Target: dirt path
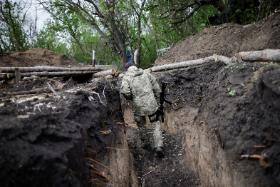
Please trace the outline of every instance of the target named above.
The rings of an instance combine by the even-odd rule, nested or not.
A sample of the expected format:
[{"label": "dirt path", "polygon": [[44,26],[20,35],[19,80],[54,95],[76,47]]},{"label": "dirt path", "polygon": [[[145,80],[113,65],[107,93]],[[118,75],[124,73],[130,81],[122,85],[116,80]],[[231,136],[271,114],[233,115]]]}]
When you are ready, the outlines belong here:
[{"label": "dirt path", "polygon": [[[138,177],[139,183],[142,186],[152,187],[153,186],[157,187],[166,186],[191,186],[199,186],[199,180],[195,173],[188,168],[188,165],[185,161],[184,156],[184,151],[181,143],[181,138],[169,134],[165,132],[163,133],[164,143],[164,157],[159,157],[153,149],[149,146],[147,142],[141,142],[139,147],[139,131],[134,128],[133,129],[129,129],[127,134],[129,142],[129,146],[132,153],[134,157],[134,164],[136,172]],[[144,132],[147,138],[152,131],[148,130]],[[150,141],[146,139],[145,141]]]}]

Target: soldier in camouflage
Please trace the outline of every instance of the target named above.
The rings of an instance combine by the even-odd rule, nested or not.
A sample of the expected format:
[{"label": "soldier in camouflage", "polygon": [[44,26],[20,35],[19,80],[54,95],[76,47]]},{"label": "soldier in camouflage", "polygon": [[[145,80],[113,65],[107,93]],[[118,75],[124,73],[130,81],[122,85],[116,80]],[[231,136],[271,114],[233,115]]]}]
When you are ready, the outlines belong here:
[{"label": "soldier in camouflage", "polygon": [[[155,77],[148,72],[144,71],[136,66],[130,66],[124,76],[122,82],[121,88],[121,92],[124,96],[124,97],[128,99],[132,99],[133,103],[133,109],[135,120],[139,128],[144,128],[146,123],[146,117],[151,117],[155,115],[159,108],[159,103],[161,90],[159,85]],[[163,144],[162,135],[160,128],[160,120],[149,120],[152,122],[153,130],[153,146],[157,152],[162,152],[162,148]]]}]

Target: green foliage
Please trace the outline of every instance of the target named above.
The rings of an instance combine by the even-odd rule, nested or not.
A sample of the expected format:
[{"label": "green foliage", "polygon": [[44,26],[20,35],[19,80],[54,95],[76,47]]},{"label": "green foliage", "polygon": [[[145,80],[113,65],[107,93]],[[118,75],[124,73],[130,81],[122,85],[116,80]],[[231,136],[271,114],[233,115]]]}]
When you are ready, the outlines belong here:
[{"label": "green foliage", "polygon": [[6,0],[5,1],[0,3],[0,34],[1,32],[0,39],[0,53],[12,51],[19,51],[24,50],[28,48],[28,40],[26,32],[24,30],[25,16],[23,13],[21,4],[16,2],[13,2]]},{"label": "green foliage", "polygon": [[34,47],[41,48],[45,48],[53,51],[57,53],[66,54],[64,55],[69,55],[67,45],[66,43],[62,41],[62,37],[61,39],[57,34],[57,29],[56,25],[50,24],[49,24],[38,34],[36,42],[34,45]]},{"label": "green foliage", "polygon": [[218,11],[213,5],[209,5],[207,6],[201,7],[201,9],[196,13],[195,13],[191,19],[191,23],[193,28],[192,32],[194,33],[199,32],[206,27],[210,25],[208,18],[213,16],[217,14],[218,12]]},{"label": "green foliage", "polygon": [[[55,52],[67,55],[76,58],[79,62],[86,63],[91,63],[92,57],[92,50],[96,50],[96,58],[98,63],[105,64],[109,64],[112,62],[120,61],[117,57],[112,51],[110,47],[97,35],[87,26],[82,24],[78,27],[80,37],[79,38],[79,43],[78,45],[72,37],[68,34],[66,30],[59,26],[55,23],[51,23],[46,27],[38,34],[37,41],[34,47],[46,48]],[[80,44],[84,47],[81,49]]]},{"label": "green foliage", "polygon": [[150,67],[153,64],[157,57],[156,49],[157,49],[155,40],[151,34],[148,34],[143,37],[142,52],[141,61],[142,59],[141,66],[142,68],[146,68]]},{"label": "green foliage", "polygon": [[37,35],[35,42],[30,40],[25,29],[26,25],[25,13],[24,13],[20,3],[9,3],[13,0],[6,0],[1,4],[0,19],[0,53],[8,51],[24,50],[29,47],[37,47],[46,48],[62,54],[74,57],[80,62],[87,63],[91,63],[92,54],[92,50],[96,50],[96,58],[98,63],[105,64],[115,64],[120,67],[126,61],[125,52],[129,45],[133,51],[140,48],[141,60],[140,65],[144,68],[151,66],[157,57],[156,50],[171,46],[188,36],[198,32],[207,27],[213,23],[213,18],[222,18],[220,24],[226,21],[240,23],[249,23],[257,20],[269,14],[275,9],[280,7],[280,1],[267,0],[263,1],[251,0],[237,1],[239,0],[215,0],[211,1],[199,0],[122,0],[114,1],[102,0],[98,1],[74,0],[55,0],[51,1],[37,0],[42,3],[52,16],[52,21],[47,24]]},{"label": "green foliage", "polygon": [[[157,48],[162,48],[167,47],[183,39],[187,36],[195,33],[200,31],[204,28],[210,24],[208,18],[216,14],[217,14],[217,10],[213,5],[204,6],[199,9],[189,18],[185,20],[184,17],[187,11],[177,13],[176,18],[174,16],[174,11],[181,8],[181,6],[185,5],[187,1],[177,0],[179,1],[171,1],[165,0],[161,1],[159,0],[157,1],[153,1],[150,5],[150,9],[149,14],[150,20],[152,27],[153,33],[156,39],[157,43]],[[179,19],[184,20],[180,23],[174,24]]]},{"label": "green foliage", "polygon": [[229,20],[232,22],[243,24],[247,24],[257,20],[259,12],[259,5],[254,1],[256,0],[247,0],[245,1],[236,3],[229,8],[231,8],[231,12],[229,16]]},{"label": "green foliage", "polygon": [[264,0],[260,1],[259,9],[258,18],[260,19],[268,16],[273,12],[278,9],[279,11],[280,7],[280,1],[278,0]]},{"label": "green foliage", "polygon": [[235,89],[227,88],[228,94],[231,98],[232,97],[236,96],[236,90]]}]

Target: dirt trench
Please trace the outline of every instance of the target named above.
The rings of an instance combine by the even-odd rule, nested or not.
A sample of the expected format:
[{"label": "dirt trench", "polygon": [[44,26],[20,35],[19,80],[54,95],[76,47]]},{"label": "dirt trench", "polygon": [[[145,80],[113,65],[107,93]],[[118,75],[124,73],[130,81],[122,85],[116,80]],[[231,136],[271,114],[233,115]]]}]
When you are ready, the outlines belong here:
[{"label": "dirt trench", "polygon": [[[4,104],[0,108],[0,169],[0,187],[37,186],[76,186],[137,186],[137,179],[133,169],[132,158],[125,136],[125,130],[120,106],[119,93],[114,87],[115,81],[112,82],[102,82],[92,85],[84,84],[91,89],[89,91],[82,87],[85,85],[76,85],[70,89],[63,92],[59,93],[59,98],[52,96],[48,96],[43,98],[37,98],[26,101],[17,99],[17,102],[5,100]],[[98,96],[92,92],[99,93]]]},{"label": "dirt trench", "polygon": [[[0,183],[2,187],[19,186],[142,186],[233,186],[280,186],[280,146],[279,142],[280,122],[280,89],[280,66],[275,64],[251,63],[241,63],[227,66],[221,63],[209,63],[202,65],[179,70],[156,73],[159,83],[167,82],[166,99],[172,102],[172,105],[165,104],[165,122],[162,126],[164,138],[164,158],[159,158],[150,147],[138,147],[139,130],[133,126],[127,126],[124,121],[127,116],[122,113],[119,91],[119,84],[118,80],[108,81],[103,80],[96,83],[74,84],[69,88],[59,93],[59,97],[51,96],[24,101],[5,100],[0,106]],[[259,158],[240,158],[256,154]],[[146,133],[150,133],[149,128]]]},{"label": "dirt trench", "polygon": [[[251,186],[280,186],[280,146],[279,141],[280,107],[280,94],[279,90],[280,76],[280,65],[253,63],[245,63],[226,66],[220,63],[211,63],[200,66],[193,67],[183,70],[176,70],[158,74],[159,79],[168,83],[167,92],[167,99],[173,102],[172,106],[166,106],[166,120],[164,126],[166,132],[181,139],[185,165],[199,176],[201,186],[230,186],[234,187]],[[252,158],[246,158],[249,154]]]}]

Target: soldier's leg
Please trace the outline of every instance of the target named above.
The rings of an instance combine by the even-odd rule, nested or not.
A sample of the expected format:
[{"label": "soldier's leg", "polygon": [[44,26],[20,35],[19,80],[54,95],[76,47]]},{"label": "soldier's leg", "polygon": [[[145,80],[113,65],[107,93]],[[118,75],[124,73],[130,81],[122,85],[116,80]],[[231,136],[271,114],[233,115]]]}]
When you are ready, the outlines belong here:
[{"label": "soldier's leg", "polygon": [[149,119],[148,116],[135,116],[136,121],[137,119],[137,124],[139,129],[139,133],[142,145],[143,148],[148,150],[152,150],[154,146],[153,145],[153,128],[152,124],[149,123]]},{"label": "soldier's leg", "polygon": [[157,121],[153,123],[153,143],[154,143],[153,147],[154,147],[156,151],[162,151],[163,145],[163,139],[160,123],[160,121]]},{"label": "soldier's leg", "polygon": [[134,115],[135,121],[137,124],[138,128],[142,128],[146,126],[146,120],[145,116]]},{"label": "soldier's leg", "polygon": [[139,137],[138,141],[137,145],[138,143],[138,147],[140,150],[143,146],[144,148],[145,142],[145,129],[146,123],[145,116],[143,116],[135,115],[134,117],[138,127],[138,137]]}]

